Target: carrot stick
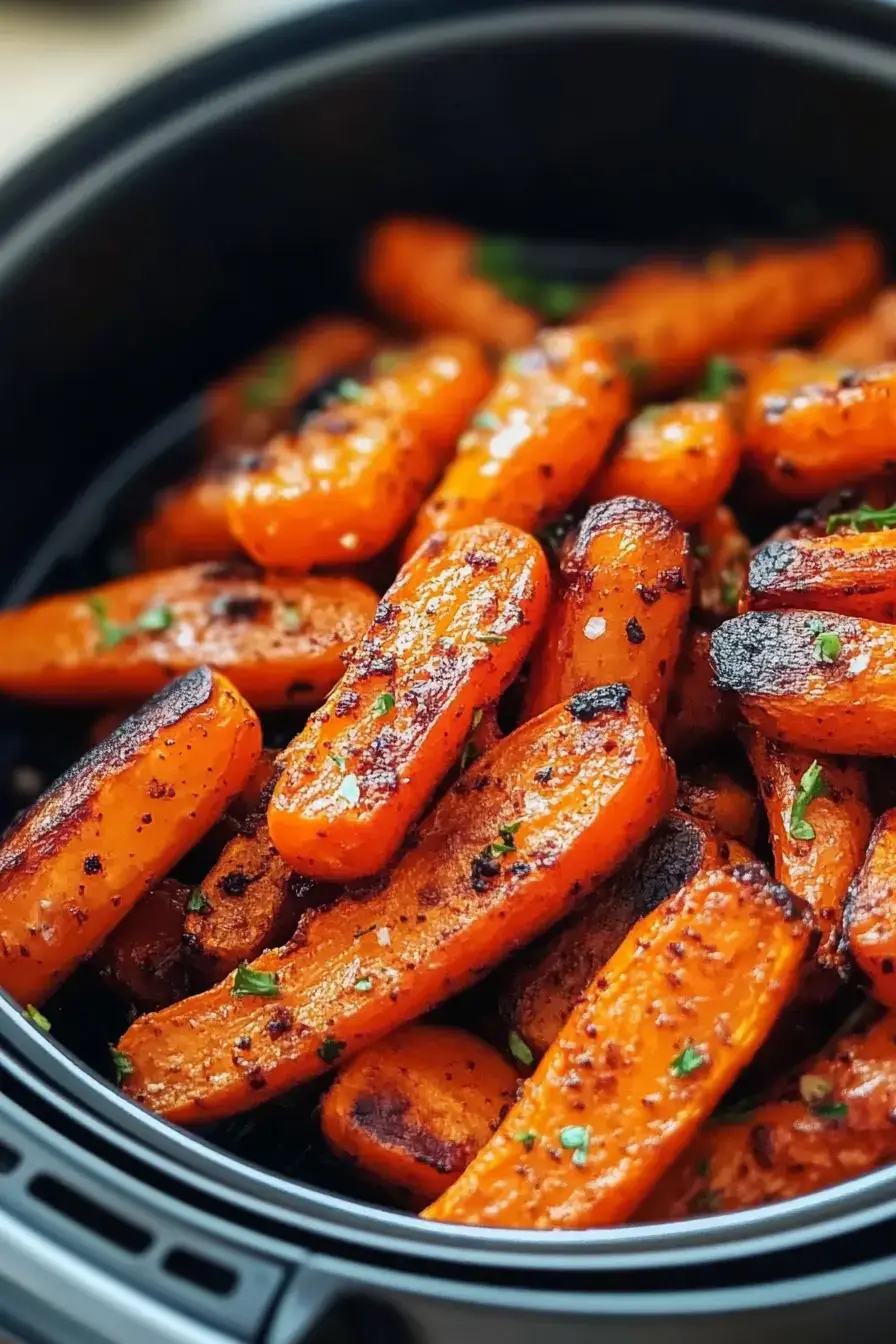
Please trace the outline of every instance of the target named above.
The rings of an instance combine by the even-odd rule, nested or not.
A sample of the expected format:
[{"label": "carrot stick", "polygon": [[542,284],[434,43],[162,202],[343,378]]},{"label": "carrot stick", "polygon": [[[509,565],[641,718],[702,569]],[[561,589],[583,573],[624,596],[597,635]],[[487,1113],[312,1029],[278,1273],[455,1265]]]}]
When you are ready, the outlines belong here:
[{"label": "carrot stick", "polygon": [[725,505],[721,505],[705,519],[695,533],[694,554],[695,558],[694,585],[696,614],[704,623],[714,624],[736,613],[742,590],[746,580],[750,556],[750,545],[748,539],[741,531],[734,513]]},{"label": "carrot stick", "polygon": [[192,566],[121,579],[90,590],[53,596],[21,609],[0,613],[0,642],[5,650],[0,671],[0,688],[7,693],[44,701],[101,703],[138,700],[189,669],[208,663],[225,672],[256,707],[267,708],[320,703],[342,672],[342,654],[361,636],[376,608],[376,593],[349,577],[259,575],[249,567],[224,565]]},{"label": "carrot stick", "polygon": [[355,1165],[360,1173],[420,1208],[447,1188],[489,1138],[514,1101],[518,1079],[514,1068],[494,1049],[464,1030],[442,1026],[410,1025],[369,1046],[340,1070],[321,1104],[321,1132],[334,1153]]},{"label": "carrot stick", "polygon": [[687,757],[724,735],[732,726],[736,713],[736,704],[731,696],[721,692],[714,682],[714,674],[710,659],[711,633],[692,626],[685,632],[681,652],[676,667],[663,726],[663,736],[667,747],[676,759]]},{"label": "carrot stick", "polygon": [[22,1003],[41,1001],[86,957],[207,830],[246,781],[262,747],[258,717],[223,676],[202,667],[165,688],[63,776],[10,828],[0,844],[0,986]]},{"label": "carrot stick", "polygon": [[[755,845],[758,827],[758,804],[755,792],[746,788],[725,771],[710,770],[702,771],[695,777],[685,777],[680,780],[676,807],[711,827],[720,835],[737,840],[749,847]],[[798,894],[803,895],[777,872],[777,877]]]},{"label": "carrot stick", "polygon": [[[421,824],[416,840],[388,874],[319,913],[309,926],[305,944],[283,952],[267,952],[249,967],[204,994],[135,1022],[119,1044],[134,1068],[126,1084],[131,1095],[172,1120],[191,1124],[245,1110],[308,1079],[459,991],[567,912],[587,884],[611,871],[665,813],[674,792],[674,772],[643,709],[620,686],[587,693],[523,726],[472,765]],[[245,1051],[233,1052],[236,1037],[250,1040]]]},{"label": "carrot stick", "polygon": [[522,1228],[583,1228],[624,1222],[683,1149],[766,1036],[793,988],[809,935],[798,902],[757,864],[704,872],[637,925],[595,979],[498,1131],[455,1183],[422,1216],[442,1221]]},{"label": "carrot stick", "polygon": [[189,971],[184,958],[183,938],[187,903],[191,896],[191,889],[172,879],[164,879],[145,895],[106,939],[92,959],[92,967],[103,981],[130,1005],[141,1010],[160,1008],[185,997],[191,992]]},{"label": "carrot stick", "polygon": [[826,335],[819,348],[822,353],[851,367],[861,368],[891,360],[896,356],[896,290],[890,288],[879,292],[866,313],[845,319]]},{"label": "carrot stick", "polygon": [[859,616],[888,623],[896,622],[896,530],[888,530],[808,539],[770,541],[760,548],[751,559],[745,602],[751,610],[766,610],[789,607]]},{"label": "carrot stick", "polygon": [[644,500],[624,496],[590,508],[578,530],[568,536],[561,549],[559,584],[543,637],[534,655],[527,693],[526,714],[533,715],[586,687],[621,680],[650,711],[656,723],[662,720],[690,607],[691,570],[688,537],[664,508]]},{"label": "carrot stick", "polygon": [[850,953],[859,968],[867,976],[873,996],[887,1007],[896,1006],[896,869],[893,864],[896,853],[896,809],[891,809],[880,817],[872,833],[865,858],[854,879],[847,896],[844,923]]},{"label": "carrot stick", "polygon": [[[208,468],[192,479],[162,492],[154,502],[150,515],[138,528],[135,539],[135,556],[138,569],[154,570],[201,561],[225,560],[239,554],[239,548],[230,531],[227,513],[231,474],[236,468],[236,463],[224,468],[218,465]],[[243,453],[239,460],[246,462],[254,459]]]},{"label": "carrot stick", "polygon": [[342,882],[375,874],[394,856],[405,835],[464,746],[477,710],[495,699],[516,675],[543,618],[549,581],[543,553],[535,539],[497,522],[432,539],[402,570],[382,600],[370,630],[351,655],[341,682],[282,755],[283,771],[268,812],[271,839],[286,861],[303,874]]}]

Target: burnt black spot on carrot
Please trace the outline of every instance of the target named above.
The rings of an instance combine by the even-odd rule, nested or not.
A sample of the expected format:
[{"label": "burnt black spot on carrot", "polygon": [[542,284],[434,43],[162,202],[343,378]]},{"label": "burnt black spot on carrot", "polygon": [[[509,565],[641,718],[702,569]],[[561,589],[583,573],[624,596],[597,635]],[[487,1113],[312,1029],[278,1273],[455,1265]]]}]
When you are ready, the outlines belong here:
[{"label": "burnt black spot on carrot", "polygon": [[768,543],[759,549],[749,562],[748,583],[751,592],[761,592],[776,586],[780,577],[799,564],[800,551],[792,541],[785,540]]},{"label": "burnt black spot on carrot", "polygon": [[235,869],[221,877],[217,883],[218,888],[227,896],[241,896],[253,880],[251,875]]},{"label": "burnt black spot on carrot", "polygon": [[90,854],[85,857],[83,864],[83,870],[85,874],[89,876],[98,874],[102,872],[102,863],[99,854]]},{"label": "burnt black spot on carrot", "polygon": [[256,620],[270,608],[270,599],[261,596],[235,595],[222,595],[213,599],[209,606],[209,613],[213,618],[226,620],[231,622]]},{"label": "burnt black spot on carrot", "polygon": [[625,712],[630,695],[630,691],[627,685],[620,682],[576,694],[568,703],[568,708],[573,717],[583,722],[589,722],[603,712]]},{"label": "burnt black spot on carrot", "polygon": [[404,1151],[416,1162],[445,1175],[461,1174],[475,1153],[470,1145],[442,1139],[406,1117],[411,1109],[411,1101],[396,1090],[385,1090],[379,1093],[363,1093],[356,1098],[352,1108],[352,1118],[359,1127],[383,1144]]},{"label": "burnt black spot on carrot", "polygon": [[631,617],[626,624],[626,637],[631,644],[636,645],[643,643],[646,637],[643,629],[636,617]]},{"label": "burnt black spot on carrot", "polygon": [[[814,641],[807,637],[807,616],[805,612],[795,611],[751,611],[725,622],[712,634],[710,654],[717,684],[722,688],[746,695],[776,695],[805,694],[806,678],[821,671],[829,679],[838,679],[848,674],[848,659],[840,659],[830,665],[820,665],[815,654]],[[857,636],[860,628],[854,619],[825,613],[825,628],[845,639]]]}]

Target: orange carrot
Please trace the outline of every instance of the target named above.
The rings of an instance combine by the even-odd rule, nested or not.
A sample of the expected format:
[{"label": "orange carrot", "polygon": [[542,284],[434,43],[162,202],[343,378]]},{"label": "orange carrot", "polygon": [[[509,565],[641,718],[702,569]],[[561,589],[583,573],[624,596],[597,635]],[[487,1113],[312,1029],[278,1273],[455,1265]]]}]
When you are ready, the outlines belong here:
[{"label": "orange carrot", "polygon": [[742,588],[746,581],[750,556],[750,543],[741,531],[734,513],[726,505],[721,505],[707,517],[696,531],[694,549],[695,561],[694,582],[696,612],[704,622],[711,624],[727,618],[737,610]]},{"label": "orange carrot", "polygon": [[[737,840],[750,847],[755,844],[758,826],[758,805],[755,793],[742,785],[729,774],[716,770],[703,770],[696,777],[682,778],[679,785],[677,807],[713,828],[719,835]],[[776,873],[777,877],[791,887],[798,895],[803,895],[780,875]]]},{"label": "orange carrot", "polygon": [[870,839],[866,856],[854,879],[847,897],[844,923],[850,953],[859,968],[868,978],[873,996],[887,1007],[896,1006],[896,869],[893,864],[896,853],[896,809],[890,809],[879,818]]},{"label": "orange carrot", "polygon": [[142,1010],[160,1008],[184,998],[191,992],[189,972],[184,958],[183,937],[187,903],[191,896],[191,889],[172,879],[165,879],[148,892],[113,931],[93,957],[92,966],[102,980],[129,1004]]},{"label": "orange carrot", "polygon": [[749,609],[762,610],[789,607],[861,616],[889,623],[896,621],[896,529],[798,540],[769,541],[754,554],[750,566],[745,601]]},{"label": "orange carrot", "polygon": [[[238,465],[232,461],[228,466],[213,465],[188,481],[162,492],[155,501],[150,515],[137,531],[135,545],[137,568],[145,570],[154,570],[201,561],[225,560],[239,553],[239,548],[230,531],[227,512],[231,475]],[[253,455],[241,454],[238,460],[244,463],[255,460]]]},{"label": "orange carrot", "polygon": [[693,754],[708,743],[724,735],[733,725],[737,710],[731,696],[721,692],[714,682],[714,674],[710,659],[711,633],[692,626],[685,633],[682,650],[677,663],[663,727],[664,740],[673,757],[682,758]]},{"label": "orange carrot", "polygon": [[879,292],[866,313],[846,319],[829,332],[818,347],[822,353],[846,365],[859,368],[891,360],[896,356],[896,290],[890,288]]}]

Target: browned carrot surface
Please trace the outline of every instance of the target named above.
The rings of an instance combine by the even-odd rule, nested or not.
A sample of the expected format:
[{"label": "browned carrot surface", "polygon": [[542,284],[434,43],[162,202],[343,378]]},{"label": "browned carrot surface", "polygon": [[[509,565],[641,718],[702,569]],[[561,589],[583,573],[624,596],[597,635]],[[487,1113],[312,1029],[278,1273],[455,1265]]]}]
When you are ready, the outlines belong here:
[{"label": "browned carrot surface", "polygon": [[650,710],[656,722],[661,723],[690,606],[691,567],[688,537],[664,507],[641,499],[622,497],[591,507],[579,528],[567,538],[560,552],[560,580],[544,633],[532,662],[525,709],[530,716],[587,687],[621,680]]},{"label": "browned carrot surface", "polygon": [[0,986],[22,1003],[38,1003],[86,957],[206,831],[248,779],[262,744],[257,716],[225,678],[202,667],[168,686],[67,772],[10,828],[0,844]]},{"label": "browned carrot surface", "polygon": [[716,740],[732,727],[736,712],[736,701],[717,687],[710,659],[711,633],[692,626],[685,632],[681,653],[677,662],[663,727],[664,742],[675,758],[691,756],[701,748]]},{"label": "browned carrot surface", "polygon": [[[748,846],[755,845],[758,826],[758,804],[755,792],[745,787],[730,775],[721,770],[704,770],[696,776],[681,778],[679,785],[677,806],[695,818],[706,823],[722,836],[739,841]],[[786,881],[780,874],[776,874],[781,880]]]},{"label": "browned carrot surface", "polygon": [[514,678],[541,624],[548,594],[548,571],[539,543],[516,529],[494,522],[433,539],[404,567],[382,600],[370,630],[351,655],[341,682],[282,755],[283,773],[273,795],[268,814],[271,838],[286,861],[299,872],[337,882],[377,873],[395,854],[407,831],[466,744],[477,710],[493,701]]},{"label": "browned carrot surface", "polygon": [[860,616],[889,623],[896,621],[896,529],[803,539],[771,541],[760,548],[751,559],[745,600],[750,609],[761,610],[790,607]]},{"label": "browned carrot surface", "polygon": [[[134,1069],[126,1081],[130,1094],[172,1120],[191,1124],[245,1110],[306,1080],[457,992],[564,914],[592,881],[606,875],[650,830],[670,806],[675,786],[673,770],[643,709],[619,686],[587,693],[523,726],[469,768],[420,826],[418,837],[386,878],[359,889],[316,916],[301,947],[266,954],[211,991],[135,1022],[119,1044]],[[239,1052],[231,1047],[236,1038],[249,1041]]]},{"label": "browned carrot surface", "polygon": [[542,1229],[591,1227],[625,1221],[687,1144],[764,1039],[793,989],[809,936],[801,905],[757,864],[704,872],[639,922],[596,977],[497,1132],[450,1189],[423,1213],[425,1217],[452,1222]]},{"label": "browned carrot surface", "polygon": [[131,912],[110,934],[92,960],[93,968],[105,983],[130,1004],[143,1010],[159,1008],[183,998],[190,992],[190,977],[184,957],[183,938],[187,904],[191,896],[191,888],[171,879],[164,879],[142,898]]},{"label": "browned carrot surface", "polygon": [[896,809],[891,809],[880,817],[874,829],[863,864],[856,875],[847,898],[845,921],[849,950],[858,967],[867,977],[874,997],[888,1007],[896,1006],[896,861]]},{"label": "browned carrot surface", "polygon": [[732,615],[737,609],[743,586],[746,581],[750,556],[749,541],[738,525],[736,516],[728,506],[722,504],[704,520],[695,532],[693,549],[695,560],[694,587],[696,613],[705,624],[713,624]]},{"label": "browned carrot surface", "polygon": [[518,1074],[496,1050],[464,1030],[443,1026],[411,1025],[366,1048],[341,1069],[321,1105],[321,1131],[334,1152],[356,1166],[363,1175],[420,1207],[447,1189],[489,1138],[515,1099]]}]

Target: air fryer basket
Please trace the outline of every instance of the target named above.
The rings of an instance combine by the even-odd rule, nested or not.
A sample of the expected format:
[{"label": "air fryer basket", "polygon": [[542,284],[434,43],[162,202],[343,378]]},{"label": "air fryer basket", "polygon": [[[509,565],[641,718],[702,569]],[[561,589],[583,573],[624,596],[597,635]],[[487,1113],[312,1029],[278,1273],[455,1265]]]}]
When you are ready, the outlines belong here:
[{"label": "air fryer basket", "polygon": [[[343,0],[254,35],[140,92],[48,153],[0,194],[0,424],[6,449],[0,469],[0,576],[11,600],[100,576],[150,484],[174,472],[196,428],[195,390],[286,326],[325,307],[353,305],[356,243],[369,221],[398,208],[445,215],[500,231],[657,244],[796,233],[854,220],[896,242],[890,151],[896,110],[896,14],[880,4],[568,4],[512,0]],[[851,1325],[878,1339],[896,1296],[896,1173],[884,1172],[788,1205],[670,1227],[530,1235],[427,1224],[358,1199],[288,1104],[270,1110],[253,1137],[235,1125],[208,1139],[174,1129],[129,1103],[76,1057],[98,1066],[104,1049],[77,978],[53,1007],[58,1040],[44,1038],[0,995],[0,1330],[27,1342],[140,1341],[456,1340],[463,1332],[491,1340],[629,1341],[782,1339],[796,1328],[833,1340]],[[76,741],[67,716],[0,707],[0,765],[22,756],[48,771],[64,764]]]}]

